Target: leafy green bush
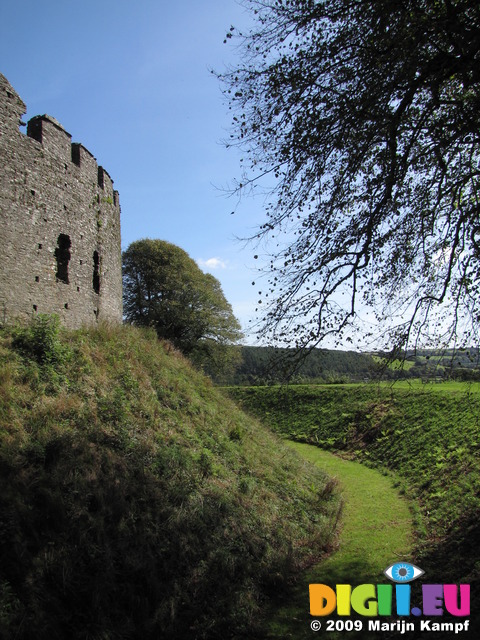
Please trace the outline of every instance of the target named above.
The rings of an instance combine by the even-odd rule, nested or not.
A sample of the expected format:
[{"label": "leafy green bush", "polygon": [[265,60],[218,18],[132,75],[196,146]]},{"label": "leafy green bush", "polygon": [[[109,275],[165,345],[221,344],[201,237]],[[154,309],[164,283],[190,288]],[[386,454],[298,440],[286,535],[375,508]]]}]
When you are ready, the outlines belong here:
[{"label": "leafy green bush", "polygon": [[18,349],[41,365],[51,365],[58,366],[63,364],[69,353],[68,349],[60,340],[60,321],[57,315],[38,314],[29,325],[17,325],[13,331],[13,346]]}]

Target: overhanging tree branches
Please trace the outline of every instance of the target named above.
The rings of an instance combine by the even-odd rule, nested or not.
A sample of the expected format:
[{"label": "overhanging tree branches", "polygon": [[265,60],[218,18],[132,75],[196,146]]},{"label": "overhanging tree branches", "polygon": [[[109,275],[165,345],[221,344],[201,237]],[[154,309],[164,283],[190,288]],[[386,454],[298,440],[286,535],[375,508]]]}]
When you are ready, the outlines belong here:
[{"label": "overhanging tree branches", "polygon": [[228,36],[241,39],[241,63],[220,76],[234,116],[231,143],[246,151],[248,162],[237,190],[254,187],[261,177],[270,175],[276,179],[266,211],[267,219],[254,238],[274,241],[269,284],[261,299],[266,303],[262,335],[299,346],[316,344],[329,335],[349,339],[362,314],[370,321],[365,336],[380,328],[387,344],[401,346],[425,338],[469,341],[476,339],[480,318],[480,7],[475,0],[245,0],[244,4],[256,14],[256,29],[243,35],[231,30]]}]

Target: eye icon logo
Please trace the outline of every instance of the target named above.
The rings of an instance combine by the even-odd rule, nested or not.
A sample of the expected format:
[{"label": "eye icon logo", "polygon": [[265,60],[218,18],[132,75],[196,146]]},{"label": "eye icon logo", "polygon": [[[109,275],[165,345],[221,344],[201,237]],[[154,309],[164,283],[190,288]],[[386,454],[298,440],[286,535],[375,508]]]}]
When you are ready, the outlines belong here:
[{"label": "eye icon logo", "polygon": [[407,583],[412,581],[424,574],[423,570],[409,563],[404,562],[402,563],[396,563],[389,566],[384,572],[387,578],[397,583]]}]

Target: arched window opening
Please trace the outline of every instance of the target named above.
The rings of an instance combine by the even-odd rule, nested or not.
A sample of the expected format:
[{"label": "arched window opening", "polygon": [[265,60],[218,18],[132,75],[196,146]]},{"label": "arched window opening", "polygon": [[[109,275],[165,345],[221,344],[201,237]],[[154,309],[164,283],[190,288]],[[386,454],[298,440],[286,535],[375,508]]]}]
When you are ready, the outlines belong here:
[{"label": "arched window opening", "polygon": [[57,247],[55,250],[55,256],[57,264],[57,269],[56,276],[57,280],[61,281],[69,285],[68,266],[71,256],[70,249],[71,245],[71,241],[69,236],[65,234],[59,234],[57,242]]}]

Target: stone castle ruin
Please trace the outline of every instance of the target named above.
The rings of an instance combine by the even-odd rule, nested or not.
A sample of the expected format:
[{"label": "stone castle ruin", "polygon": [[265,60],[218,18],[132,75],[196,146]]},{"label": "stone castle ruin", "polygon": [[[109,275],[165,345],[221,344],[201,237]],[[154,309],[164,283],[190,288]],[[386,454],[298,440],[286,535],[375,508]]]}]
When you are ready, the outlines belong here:
[{"label": "stone castle ruin", "polygon": [[29,120],[26,135],[20,131],[21,118],[26,111],[26,106],[4,76],[0,73],[0,324],[18,317],[29,318],[38,313],[57,313],[67,327],[73,328],[102,321],[122,322],[122,280],[119,199],[111,178],[82,144],[71,142],[71,135],[53,118],[47,115],[37,116]]}]

